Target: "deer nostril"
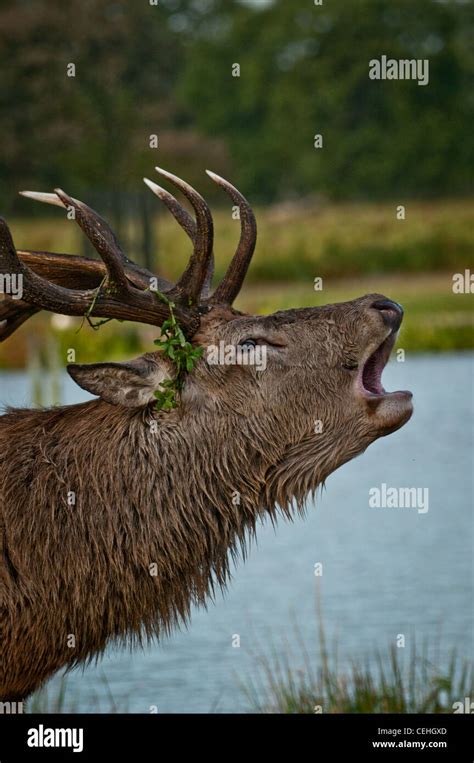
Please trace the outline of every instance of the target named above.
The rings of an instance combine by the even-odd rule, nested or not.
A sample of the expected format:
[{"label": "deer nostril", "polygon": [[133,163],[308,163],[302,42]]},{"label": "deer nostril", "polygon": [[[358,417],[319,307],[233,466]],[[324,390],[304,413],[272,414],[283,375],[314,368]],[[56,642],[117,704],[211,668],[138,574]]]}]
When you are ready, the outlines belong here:
[{"label": "deer nostril", "polygon": [[391,327],[393,331],[397,331],[401,324],[404,312],[402,307],[397,303],[388,299],[380,300],[373,303],[371,307],[381,312],[385,324]]}]

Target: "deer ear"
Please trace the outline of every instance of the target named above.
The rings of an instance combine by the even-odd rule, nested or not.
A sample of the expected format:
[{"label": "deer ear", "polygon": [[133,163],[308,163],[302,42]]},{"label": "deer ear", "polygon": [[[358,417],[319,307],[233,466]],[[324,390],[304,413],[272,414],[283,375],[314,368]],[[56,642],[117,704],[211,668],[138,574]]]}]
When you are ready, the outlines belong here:
[{"label": "deer ear", "polygon": [[159,389],[160,382],[170,377],[166,364],[152,357],[142,356],[134,360],[122,363],[114,362],[83,365],[77,364],[71,364],[67,366],[67,371],[78,385],[92,394],[97,395],[107,402],[116,405],[121,405],[129,407],[143,407],[149,404],[154,398],[154,392]]}]

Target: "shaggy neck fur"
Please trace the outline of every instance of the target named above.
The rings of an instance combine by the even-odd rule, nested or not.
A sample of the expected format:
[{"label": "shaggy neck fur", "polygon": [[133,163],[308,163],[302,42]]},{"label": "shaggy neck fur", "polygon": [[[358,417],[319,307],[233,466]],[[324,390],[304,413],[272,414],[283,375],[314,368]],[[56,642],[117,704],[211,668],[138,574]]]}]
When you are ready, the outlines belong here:
[{"label": "shaggy neck fur", "polygon": [[315,440],[296,431],[294,443],[281,444],[268,420],[265,425],[231,412],[210,418],[206,412],[156,417],[147,409],[127,409],[99,401],[45,411],[12,410],[0,420],[0,491],[2,511],[0,518],[0,588],[3,632],[0,636],[0,696],[24,697],[58,668],[84,661],[99,653],[109,640],[138,640],[158,634],[187,619],[192,603],[201,603],[228,579],[230,561],[243,552],[260,516],[265,510],[274,516],[276,504],[288,516],[293,497],[301,510],[305,494],[314,489],[334,467],[336,435],[324,438],[324,451],[315,452]]}]

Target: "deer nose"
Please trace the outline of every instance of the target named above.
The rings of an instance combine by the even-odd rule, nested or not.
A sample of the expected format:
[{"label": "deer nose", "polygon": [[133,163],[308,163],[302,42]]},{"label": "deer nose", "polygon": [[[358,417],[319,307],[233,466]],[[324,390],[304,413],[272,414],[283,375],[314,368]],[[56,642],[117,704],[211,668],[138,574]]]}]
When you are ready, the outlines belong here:
[{"label": "deer nose", "polygon": [[391,331],[397,331],[400,327],[403,317],[404,311],[400,304],[388,299],[380,300],[373,303],[371,307],[381,312],[385,324],[393,330]]}]

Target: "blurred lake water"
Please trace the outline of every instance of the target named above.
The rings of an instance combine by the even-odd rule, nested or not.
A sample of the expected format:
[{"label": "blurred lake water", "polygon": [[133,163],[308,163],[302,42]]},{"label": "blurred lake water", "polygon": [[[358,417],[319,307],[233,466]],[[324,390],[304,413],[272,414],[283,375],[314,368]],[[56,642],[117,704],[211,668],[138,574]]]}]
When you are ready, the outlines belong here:
[{"label": "blurred lake water", "polygon": [[[241,712],[249,708],[238,682],[255,673],[255,652],[285,651],[284,639],[294,646],[293,667],[302,666],[292,624],[295,620],[316,666],[318,659],[316,586],[319,581],[325,630],[330,649],[336,640],[341,660],[368,657],[376,650],[386,651],[404,633],[408,651],[413,638],[419,645],[425,637],[436,643],[441,633],[439,666],[446,667],[447,652],[455,646],[462,657],[472,657],[474,630],[473,597],[472,441],[473,353],[409,356],[403,364],[391,361],[383,376],[386,389],[408,388],[414,392],[415,414],[402,430],[373,444],[366,453],[331,476],[314,504],[309,503],[306,519],[298,518],[292,523],[280,521],[276,531],[269,525],[262,526],[246,563],[239,563],[224,599],[220,594],[207,610],[195,611],[189,628],[143,651],[109,650],[99,664],[71,672],[67,680],[67,693],[77,712],[109,711],[111,695],[118,711],[147,712],[155,705],[159,712]],[[423,514],[412,508],[370,508],[369,489],[380,485],[429,488],[429,510]],[[28,405],[31,399],[29,380],[24,373],[0,373],[1,403]],[[62,381],[64,403],[78,402],[89,397],[66,376]],[[48,691],[53,696],[61,681],[59,676],[51,680]],[[323,564],[323,577],[314,577],[316,563]],[[233,636],[240,636],[240,647],[233,646]]]}]

